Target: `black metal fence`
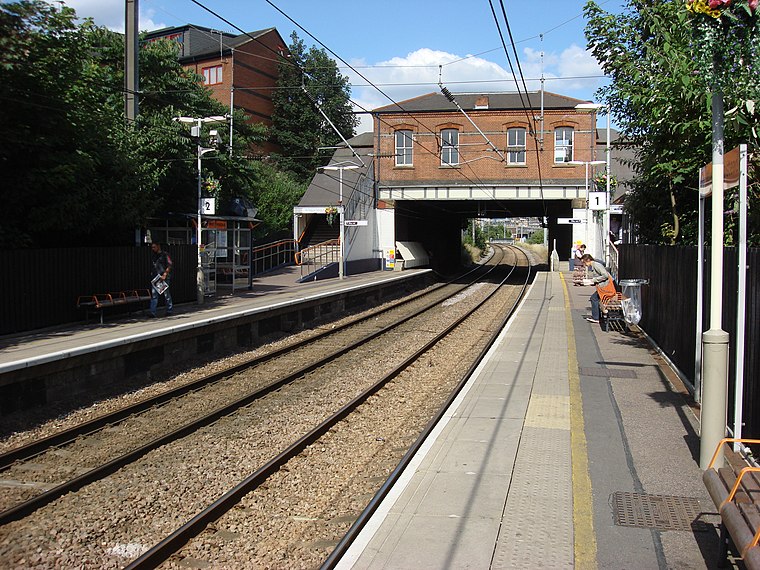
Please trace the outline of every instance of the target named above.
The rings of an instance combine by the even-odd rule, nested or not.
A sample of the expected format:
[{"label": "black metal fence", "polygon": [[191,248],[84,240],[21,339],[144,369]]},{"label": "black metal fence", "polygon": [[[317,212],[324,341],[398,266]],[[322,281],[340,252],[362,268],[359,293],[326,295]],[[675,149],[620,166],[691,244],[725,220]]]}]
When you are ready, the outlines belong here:
[{"label": "black metal fence", "polygon": [[[619,258],[620,278],[649,278],[649,285],[642,286],[643,315],[640,325],[693,385],[695,378],[696,342],[696,311],[697,247],[670,247],[639,245],[621,245]],[[742,434],[746,437],[760,437],[760,345],[760,249],[750,248],[747,257],[747,280],[745,294],[746,303],[743,413],[744,425]],[[736,369],[737,309],[738,282],[737,253],[736,248],[724,248],[722,329],[730,334],[728,417],[733,418]],[[710,291],[710,247],[705,252],[704,274],[703,330],[709,329]]]},{"label": "black metal fence", "polygon": [[[0,334],[17,333],[80,320],[85,316],[76,308],[77,296],[149,288],[152,264],[150,246],[137,247],[93,247],[0,251],[0,265],[2,269],[2,290],[0,296]],[[175,302],[192,301],[196,295],[197,248],[193,245],[173,245],[166,248],[173,260],[172,297]]]}]

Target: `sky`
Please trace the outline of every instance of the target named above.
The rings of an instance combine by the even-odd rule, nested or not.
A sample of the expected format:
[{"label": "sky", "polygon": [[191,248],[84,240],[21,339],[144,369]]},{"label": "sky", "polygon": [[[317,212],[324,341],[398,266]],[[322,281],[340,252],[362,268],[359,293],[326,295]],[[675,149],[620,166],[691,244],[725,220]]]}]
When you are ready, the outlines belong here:
[{"label": "sky", "polygon": [[[190,23],[237,34],[237,30],[213,14],[217,14],[242,30],[251,31],[275,27],[288,45],[294,29],[306,45],[325,49],[351,83],[351,98],[357,110],[369,110],[439,90],[439,81],[452,92],[494,92],[517,91],[502,40],[503,36],[515,73],[519,74],[499,0],[386,0],[382,2],[327,0],[176,0],[139,0],[141,32]],[[545,91],[594,102],[596,90],[607,82],[598,64],[586,48],[583,12],[584,0],[537,0],[516,2],[503,0],[521,68],[529,90],[538,90],[543,75]],[[65,0],[65,4],[75,9],[79,18],[90,17],[98,24],[120,32],[124,31],[125,0]],[[603,10],[613,14],[621,12],[625,0],[596,0]],[[362,121],[356,133],[372,130],[368,115],[360,115]],[[497,13],[498,28],[490,5]],[[355,71],[342,63],[340,59],[348,63]]]}]

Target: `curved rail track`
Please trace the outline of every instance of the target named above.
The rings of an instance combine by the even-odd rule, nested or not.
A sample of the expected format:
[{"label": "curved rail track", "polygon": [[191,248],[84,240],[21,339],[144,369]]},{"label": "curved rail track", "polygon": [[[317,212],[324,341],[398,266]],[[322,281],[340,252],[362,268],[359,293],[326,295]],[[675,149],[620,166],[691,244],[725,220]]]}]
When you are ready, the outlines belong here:
[{"label": "curved rail track", "polygon": [[[352,415],[397,378],[406,372],[468,320],[483,319],[500,291],[504,291],[511,274],[503,278],[488,295],[476,293],[484,280],[501,268],[504,256],[517,256],[515,248],[498,248],[493,262],[468,278],[469,283],[449,283],[375,311],[306,340],[209,376],[182,388],[97,420],[46,440],[0,456],[0,467],[7,473],[15,469],[24,472],[24,466],[45,464],[52,457],[71,458],[73,448],[99,448],[103,439],[134,440],[129,434],[137,426],[143,444],[118,453],[97,467],[89,467],[82,473],[0,513],[0,524],[5,525],[20,520],[59,497],[104,477],[148,454],[181,438],[198,432],[223,418],[227,420],[268,396],[275,397],[285,388],[316,393],[323,380],[311,385],[308,379],[348,368],[355,353],[378,351],[376,346],[395,342],[378,340],[398,334],[397,330],[409,325],[421,328],[411,336],[420,338],[416,346],[404,346],[403,357],[391,363],[390,370],[369,382],[334,410],[325,412],[322,419],[277,453],[270,453],[270,458],[261,467],[217,498],[213,503],[133,562],[129,567],[142,568],[157,566],[224,514],[310,446]],[[439,330],[426,330],[430,324],[415,324],[459,296],[480,297],[467,312],[457,315]],[[337,559],[345,545],[349,544],[355,527],[359,528],[390,483],[386,481],[327,560]],[[187,421],[183,409],[189,407],[188,401],[213,401],[196,417]],[[150,430],[146,427],[166,422],[168,417],[180,420],[172,429]],[[446,401],[450,401],[458,390],[448,389]],[[496,335],[504,319],[498,319],[499,325],[493,327]],[[417,444],[413,444],[406,455],[410,457]],[[478,349],[482,355],[490,341]],[[480,355],[468,367],[475,367]],[[277,407],[272,405],[273,413],[278,414]],[[146,432],[152,435],[146,444]],[[221,405],[217,393],[223,394]],[[86,442],[94,437],[98,443]],[[432,427],[434,420],[425,420]],[[277,362],[274,368],[265,367]]]}]

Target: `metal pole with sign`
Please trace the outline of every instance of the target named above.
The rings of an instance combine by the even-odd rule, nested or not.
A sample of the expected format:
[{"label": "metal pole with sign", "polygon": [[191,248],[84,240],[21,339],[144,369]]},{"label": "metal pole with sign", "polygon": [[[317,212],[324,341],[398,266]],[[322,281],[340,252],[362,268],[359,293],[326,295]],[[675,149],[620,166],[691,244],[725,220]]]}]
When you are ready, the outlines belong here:
[{"label": "metal pole with sign", "polygon": [[322,170],[339,170],[339,203],[338,207],[340,228],[339,229],[339,279],[343,279],[345,274],[345,252],[344,247],[345,209],[343,203],[343,171],[347,169],[351,170],[360,168],[359,166],[354,164],[348,165],[339,165],[332,165],[321,167]]},{"label": "metal pole with sign", "polygon": [[[202,159],[203,155],[216,150],[216,140],[212,140],[212,147],[204,148],[201,143],[201,130],[203,124],[226,123],[230,117],[224,116],[213,116],[208,117],[193,118],[191,117],[174,117],[173,120],[182,123],[188,123],[193,125],[191,128],[191,137],[195,140],[197,147],[197,202],[196,237],[197,259],[196,285],[197,303],[202,304],[204,300],[205,284],[205,280],[202,265],[202,214],[204,210],[204,205],[202,201]],[[211,133],[213,139],[215,133],[213,130]]]}]

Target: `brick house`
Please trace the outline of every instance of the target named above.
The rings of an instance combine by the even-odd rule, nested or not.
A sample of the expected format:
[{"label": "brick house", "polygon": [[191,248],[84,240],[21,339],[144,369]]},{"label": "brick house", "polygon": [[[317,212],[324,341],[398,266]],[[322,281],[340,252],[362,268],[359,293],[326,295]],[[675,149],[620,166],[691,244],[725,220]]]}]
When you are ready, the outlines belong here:
[{"label": "brick house", "polygon": [[[272,95],[277,85],[279,56],[286,57],[288,53],[287,45],[276,29],[272,27],[247,34],[235,35],[204,27],[188,24],[180,27],[165,28],[147,33],[144,38],[145,42],[167,39],[177,42],[179,46],[179,61],[185,68],[203,77],[203,83],[211,90],[212,96],[223,104],[244,110],[250,116],[252,121],[271,127],[273,111]],[[258,151],[266,153],[276,149],[272,144],[267,143]]]}]

